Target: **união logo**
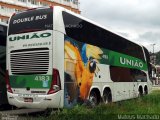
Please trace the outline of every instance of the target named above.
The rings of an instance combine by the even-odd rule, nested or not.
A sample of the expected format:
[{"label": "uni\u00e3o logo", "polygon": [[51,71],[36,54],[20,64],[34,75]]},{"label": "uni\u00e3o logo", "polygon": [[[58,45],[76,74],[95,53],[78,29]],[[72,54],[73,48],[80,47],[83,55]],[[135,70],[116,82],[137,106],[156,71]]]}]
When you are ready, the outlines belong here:
[{"label": "uni\u00e3o logo", "polygon": [[47,32],[43,33],[39,33],[27,34],[23,35],[22,33],[22,35],[18,35],[13,37],[9,37],[9,41],[13,41],[24,40],[29,40],[37,38],[45,38],[51,36],[51,33]]},{"label": "uni\u00e3o logo", "polygon": [[137,60],[135,60],[131,59],[133,60],[121,57],[120,58],[120,62],[121,64],[134,67],[143,68],[144,64],[143,66],[143,63]]}]

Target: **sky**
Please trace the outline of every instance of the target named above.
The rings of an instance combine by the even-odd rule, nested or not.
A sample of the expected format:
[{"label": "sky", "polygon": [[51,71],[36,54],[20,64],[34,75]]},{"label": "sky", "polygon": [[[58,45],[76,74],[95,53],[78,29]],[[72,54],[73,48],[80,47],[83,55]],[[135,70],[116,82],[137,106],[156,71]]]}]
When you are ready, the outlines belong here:
[{"label": "sky", "polygon": [[94,21],[106,27],[107,29],[119,34],[130,40],[135,42],[144,46],[151,52],[153,52],[153,45],[154,47],[154,52],[156,52],[160,51],[160,12],[159,14],[160,8],[160,0],[80,0],[80,5],[81,15]]}]

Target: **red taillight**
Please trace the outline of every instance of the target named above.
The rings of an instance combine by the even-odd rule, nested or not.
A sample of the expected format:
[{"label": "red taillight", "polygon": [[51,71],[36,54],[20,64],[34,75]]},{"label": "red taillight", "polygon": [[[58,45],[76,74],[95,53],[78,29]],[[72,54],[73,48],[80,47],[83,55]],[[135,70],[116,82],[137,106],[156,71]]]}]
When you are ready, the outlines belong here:
[{"label": "red taillight", "polygon": [[10,85],[9,78],[9,74],[7,69],[6,72],[5,78],[6,82],[6,87],[8,92],[13,93],[13,92]]},{"label": "red taillight", "polygon": [[60,78],[59,71],[57,69],[53,69],[52,81],[50,89],[48,92],[48,94],[52,94],[59,91],[60,89],[61,91],[61,87]]}]

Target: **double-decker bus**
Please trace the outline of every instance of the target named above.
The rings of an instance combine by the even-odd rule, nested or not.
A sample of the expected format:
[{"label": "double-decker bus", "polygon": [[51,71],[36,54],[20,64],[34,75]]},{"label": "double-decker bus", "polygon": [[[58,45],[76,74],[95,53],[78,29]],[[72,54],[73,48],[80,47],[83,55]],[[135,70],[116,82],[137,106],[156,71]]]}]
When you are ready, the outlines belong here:
[{"label": "double-decker bus", "polygon": [[7,24],[3,23],[0,22],[0,107],[1,105],[0,109],[2,109],[2,105],[4,105],[8,104],[7,95],[7,93],[5,79],[6,63],[6,47],[7,31]]},{"label": "double-decker bus", "polygon": [[151,83],[150,78],[151,72],[149,62],[149,54],[146,48],[128,40],[127,39],[108,30],[104,27],[79,15],[61,7],[56,6],[54,7],[30,9],[23,12],[13,14],[10,18],[7,41],[7,76],[6,78],[9,104],[19,107],[38,108],[55,108],[72,107],[78,103],[82,103],[89,100],[93,106],[101,102],[101,101],[105,103],[112,102],[134,98],[150,92],[151,88]]}]

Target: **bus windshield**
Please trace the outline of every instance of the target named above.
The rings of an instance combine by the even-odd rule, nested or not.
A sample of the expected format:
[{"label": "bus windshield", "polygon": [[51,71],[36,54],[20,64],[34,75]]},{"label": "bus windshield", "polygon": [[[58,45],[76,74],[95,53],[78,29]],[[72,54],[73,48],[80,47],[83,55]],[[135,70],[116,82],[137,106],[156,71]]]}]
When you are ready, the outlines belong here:
[{"label": "bus windshield", "polygon": [[30,10],[20,13],[14,14],[13,15],[10,20],[8,35],[15,34],[31,32],[36,31],[49,30],[53,30],[53,9],[49,8],[45,9],[40,8],[42,9]]}]

